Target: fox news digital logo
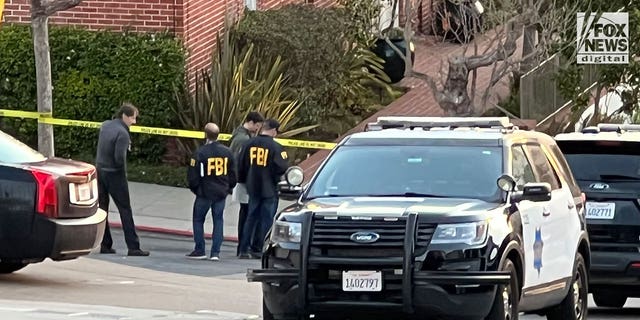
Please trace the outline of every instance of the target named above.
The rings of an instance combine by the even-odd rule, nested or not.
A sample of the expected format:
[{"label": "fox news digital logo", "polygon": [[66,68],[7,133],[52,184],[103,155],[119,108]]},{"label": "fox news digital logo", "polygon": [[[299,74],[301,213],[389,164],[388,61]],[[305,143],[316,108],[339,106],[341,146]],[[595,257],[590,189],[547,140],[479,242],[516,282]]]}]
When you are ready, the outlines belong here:
[{"label": "fox news digital logo", "polygon": [[594,13],[587,14],[580,11],[577,15],[577,64],[629,64],[629,30],[628,13],[617,12],[613,13],[611,12],[603,13],[599,16]]}]

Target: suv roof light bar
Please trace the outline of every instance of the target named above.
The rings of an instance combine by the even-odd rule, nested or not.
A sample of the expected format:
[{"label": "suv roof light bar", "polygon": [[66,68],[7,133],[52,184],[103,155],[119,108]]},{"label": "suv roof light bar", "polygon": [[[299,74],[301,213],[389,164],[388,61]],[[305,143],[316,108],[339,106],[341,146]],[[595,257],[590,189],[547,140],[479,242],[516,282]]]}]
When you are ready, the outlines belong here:
[{"label": "suv roof light bar", "polygon": [[510,121],[508,117],[417,117],[395,116],[384,116],[378,118],[376,122],[372,122],[367,124],[364,131],[376,131],[393,128],[430,128],[443,127],[456,128],[460,127],[479,128],[487,128],[510,129],[517,128]]},{"label": "suv roof light bar", "polygon": [[599,132],[615,132],[619,133],[628,132],[640,132],[640,124],[625,124],[605,123],[601,123],[597,125],[597,128]]}]

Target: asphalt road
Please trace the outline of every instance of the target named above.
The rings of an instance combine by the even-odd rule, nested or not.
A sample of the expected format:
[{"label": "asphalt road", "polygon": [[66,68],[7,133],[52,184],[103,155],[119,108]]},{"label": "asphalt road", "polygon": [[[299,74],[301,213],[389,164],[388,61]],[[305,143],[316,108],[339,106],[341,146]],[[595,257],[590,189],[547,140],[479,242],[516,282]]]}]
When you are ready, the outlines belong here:
[{"label": "asphalt road", "polygon": [[[246,282],[246,269],[251,268],[260,268],[260,260],[242,260],[236,258],[236,243],[230,242],[224,242],[221,250],[220,261],[198,260],[187,259],[185,255],[191,252],[194,246],[193,240],[188,237],[144,232],[139,234],[142,249],[151,251],[151,255],[147,257],[126,257],[127,251],[124,241],[124,235],[117,229],[112,232],[116,254],[91,254],[88,258],[130,266],[165,272],[195,276],[240,280]],[[211,240],[207,239],[205,243],[207,255],[210,251]]]},{"label": "asphalt road", "polygon": [[[115,247],[118,252],[114,255],[93,254],[73,261],[53,262],[48,260],[43,263],[31,265],[13,274],[0,276],[0,319],[22,320],[41,319],[45,320],[76,319],[84,320],[95,319],[137,319],[144,320],[158,319],[219,320],[258,319],[261,312],[260,284],[247,282],[245,276],[246,269],[260,266],[258,260],[240,260],[235,257],[235,243],[224,243],[220,262],[188,260],[183,256],[192,250],[193,243],[190,238],[144,233],[140,234],[143,248],[151,251],[151,257],[127,257],[122,234],[118,230],[114,230]],[[624,310],[610,310],[595,308],[592,301],[588,319],[640,319],[640,299],[629,299]],[[519,319],[530,320],[546,319],[535,315],[524,315]]]}]

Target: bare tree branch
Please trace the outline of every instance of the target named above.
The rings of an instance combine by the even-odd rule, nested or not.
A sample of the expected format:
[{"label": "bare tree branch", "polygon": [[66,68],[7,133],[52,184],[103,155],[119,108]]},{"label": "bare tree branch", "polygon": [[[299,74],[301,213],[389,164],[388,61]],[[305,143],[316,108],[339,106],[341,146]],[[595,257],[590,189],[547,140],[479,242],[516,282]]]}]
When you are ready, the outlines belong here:
[{"label": "bare tree branch", "polygon": [[[485,9],[483,19],[492,29],[481,35],[477,25],[468,23],[478,18],[474,7],[463,1],[457,2],[459,6],[453,11],[445,6],[443,10],[434,10],[434,14],[442,24],[442,28],[435,28],[451,32],[458,37],[457,41],[464,44],[459,53],[448,57],[446,61],[440,61],[448,64],[446,69],[441,65],[439,84],[436,76],[415,71],[411,56],[396,47],[389,39],[385,39],[387,43],[405,62],[405,76],[416,78],[425,82],[433,92],[436,101],[448,115],[472,115],[475,110],[475,99],[479,84],[478,69],[493,65],[488,85],[482,96],[481,103],[486,106],[492,88],[511,72],[516,72],[523,64],[535,65],[545,58],[553,47],[559,43],[558,35],[574,27],[570,22],[575,13],[573,7],[556,10],[555,0],[487,0],[483,2]],[[404,38],[407,48],[413,36],[413,22],[416,12],[413,0],[399,0],[404,2]],[[513,57],[526,27],[529,34],[534,33],[531,52],[523,52],[521,57]],[[479,41],[489,45],[483,49],[479,49]]]}]

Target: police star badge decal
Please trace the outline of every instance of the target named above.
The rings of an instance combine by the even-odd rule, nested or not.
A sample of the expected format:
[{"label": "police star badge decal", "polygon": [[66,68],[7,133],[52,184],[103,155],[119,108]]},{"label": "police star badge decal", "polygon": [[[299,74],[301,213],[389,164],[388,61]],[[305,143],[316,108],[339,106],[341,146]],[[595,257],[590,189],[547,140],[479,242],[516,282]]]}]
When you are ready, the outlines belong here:
[{"label": "police star badge decal", "polygon": [[542,267],[542,257],[543,243],[541,235],[541,227],[537,227],[535,231],[535,239],[533,245],[534,257],[533,261],[534,263],[534,267],[538,272],[538,276],[540,275],[540,271]]}]

